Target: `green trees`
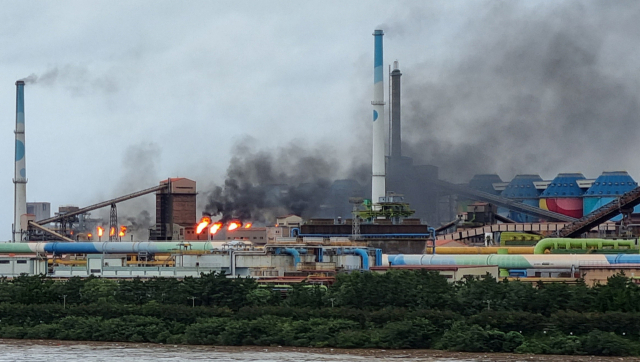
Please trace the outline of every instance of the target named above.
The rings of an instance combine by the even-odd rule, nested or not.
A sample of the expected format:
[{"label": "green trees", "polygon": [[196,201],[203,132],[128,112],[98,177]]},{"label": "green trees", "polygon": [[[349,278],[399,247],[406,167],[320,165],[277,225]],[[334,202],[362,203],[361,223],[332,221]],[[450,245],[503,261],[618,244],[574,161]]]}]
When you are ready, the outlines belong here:
[{"label": "green trees", "polygon": [[164,278],[121,280],[94,278],[71,278],[65,281],[55,281],[39,276],[22,276],[12,280],[0,279],[0,338],[25,338],[223,345],[278,345],[312,347],[369,348],[439,348],[457,351],[614,355],[637,355],[640,351],[640,288],[624,275],[616,275],[609,280],[609,284],[590,287],[581,282],[574,284],[531,284],[518,281],[497,281],[489,276],[466,279],[454,285],[435,272],[402,270],[383,274],[354,272],[339,275],[334,286],[295,285],[287,290],[286,296],[247,278],[229,278],[221,272],[180,280]]}]

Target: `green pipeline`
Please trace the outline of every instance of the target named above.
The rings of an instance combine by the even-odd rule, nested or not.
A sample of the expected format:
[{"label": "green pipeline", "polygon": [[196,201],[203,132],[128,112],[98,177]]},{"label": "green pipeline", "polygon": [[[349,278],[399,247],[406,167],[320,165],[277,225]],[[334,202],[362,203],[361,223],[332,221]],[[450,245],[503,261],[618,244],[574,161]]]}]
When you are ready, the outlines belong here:
[{"label": "green pipeline", "polygon": [[534,254],[543,254],[550,249],[581,249],[585,250],[594,248],[598,249],[602,249],[605,247],[609,247],[613,249],[636,249],[636,244],[635,240],[619,240],[597,239],[585,239],[557,238],[548,238],[542,240],[537,243],[534,249]]}]

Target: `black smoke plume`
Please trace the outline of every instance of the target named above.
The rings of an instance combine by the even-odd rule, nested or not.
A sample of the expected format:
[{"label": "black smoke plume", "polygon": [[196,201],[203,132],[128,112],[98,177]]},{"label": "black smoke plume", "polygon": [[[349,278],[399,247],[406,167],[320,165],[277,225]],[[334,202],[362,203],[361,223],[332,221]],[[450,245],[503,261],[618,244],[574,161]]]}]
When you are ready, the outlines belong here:
[{"label": "black smoke plume", "polygon": [[278,150],[255,150],[245,144],[251,141],[243,141],[234,148],[233,154],[223,185],[217,186],[207,194],[208,200],[204,211],[214,216],[220,216],[222,221],[233,219],[263,223],[272,223],[276,217],[288,214],[295,214],[305,217],[312,216],[319,211],[326,199],[333,179],[337,171],[337,162],[329,157],[320,156],[327,150],[313,150],[293,144]]},{"label": "black smoke plume", "polygon": [[87,66],[68,64],[66,65],[53,67],[39,74],[34,73],[22,79],[26,84],[39,85],[51,87],[54,86],[59,86],[77,96],[85,95],[93,93],[114,93],[118,91],[118,86],[113,77],[106,74],[102,75],[96,75],[91,72]]},{"label": "black smoke plume", "polygon": [[[640,122],[638,56],[640,24],[632,14],[640,15],[640,3],[627,1],[611,2],[582,2],[483,2],[472,5],[455,30],[437,43],[446,44],[446,49],[427,49],[420,64],[403,68],[403,107],[404,149],[420,163],[430,163],[439,166],[443,177],[458,181],[467,181],[473,174],[498,172],[506,179],[517,173],[540,173],[547,178],[561,172],[583,171],[588,177],[595,177],[605,170],[626,169],[634,164],[635,158],[629,147],[639,141]],[[404,35],[430,23],[418,19],[434,19],[433,8],[414,9],[410,18],[398,25]],[[431,40],[441,35],[423,28]],[[394,33],[393,25],[387,33]],[[435,57],[432,52],[445,55]]]}]

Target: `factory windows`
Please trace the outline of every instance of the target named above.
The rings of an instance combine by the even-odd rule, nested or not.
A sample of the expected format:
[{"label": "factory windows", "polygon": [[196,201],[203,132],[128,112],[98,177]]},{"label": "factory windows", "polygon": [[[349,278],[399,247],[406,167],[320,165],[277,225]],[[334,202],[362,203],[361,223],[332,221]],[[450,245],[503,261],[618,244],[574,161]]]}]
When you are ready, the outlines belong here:
[{"label": "factory windows", "polygon": [[8,260],[0,260],[0,264],[8,264],[11,262]]},{"label": "factory windows", "polygon": [[92,274],[97,273],[101,273],[101,270],[99,269],[90,269],[90,273]]},{"label": "factory windows", "polygon": [[572,187],[575,185],[572,183],[568,184]]},{"label": "factory windows", "polygon": [[27,262],[27,260],[17,260],[16,263],[19,264],[26,264]]},{"label": "factory windows", "polygon": [[565,183],[562,185],[565,187],[567,187],[567,184]]},{"label": "factory windows", "polygon": [[261,239],[263,239],[262,235],[260,238]]}]

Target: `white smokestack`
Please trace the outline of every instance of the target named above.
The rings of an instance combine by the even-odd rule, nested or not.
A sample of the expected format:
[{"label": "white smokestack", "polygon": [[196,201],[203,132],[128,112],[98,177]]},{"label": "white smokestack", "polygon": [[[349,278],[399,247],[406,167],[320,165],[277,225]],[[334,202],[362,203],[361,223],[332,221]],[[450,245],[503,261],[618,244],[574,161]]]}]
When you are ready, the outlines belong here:
[{"label": "white smokestack", "polygon": [[386,194],[385,179],[385,161],[384,142],[385,138],[384,113],[384,105],[383,66],[383,36],[384,34],[382,30],[375,30],[373,34],[374,36],[374,97],[372,102],[373,108],[373,141],[372,164],[372,203],[375,204],[379,203],[380,198],[384,198]]},{"label": "white smokestack", "polygon": [[20,242],[26,240],[26,230],[22,230],[21,223],[21,219],[22,215],[27,214],[26,195],[26,185],[27,181],[26,174],[25,145],[25,127],[24,104],[24,81],[16,81],[17,92],[16,97],[16,117],[15,140],[15,172],[13,181],[15,186],[14,191],[14,211],[13,242]]}]

